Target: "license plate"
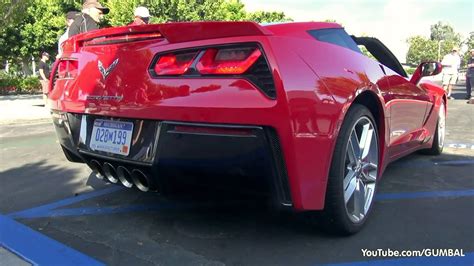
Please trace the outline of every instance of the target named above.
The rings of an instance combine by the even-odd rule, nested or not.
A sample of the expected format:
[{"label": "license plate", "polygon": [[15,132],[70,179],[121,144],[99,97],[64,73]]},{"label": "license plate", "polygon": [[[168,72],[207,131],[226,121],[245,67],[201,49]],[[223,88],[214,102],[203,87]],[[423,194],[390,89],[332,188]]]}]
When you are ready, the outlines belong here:
[{"label": "license plate", "polygon": [[129,153],[133,130],[133,123],[129,122],[116,121],[108,120],[97,119],[94,121],[91,139],[89,147],[93,150],[102,151],[127,156]]}]

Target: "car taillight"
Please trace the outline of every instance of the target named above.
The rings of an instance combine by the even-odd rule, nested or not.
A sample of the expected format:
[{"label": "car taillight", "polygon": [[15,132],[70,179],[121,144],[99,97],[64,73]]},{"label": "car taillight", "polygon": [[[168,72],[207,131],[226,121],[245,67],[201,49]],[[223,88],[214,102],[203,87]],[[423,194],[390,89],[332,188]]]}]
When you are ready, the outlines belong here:
[{"label": "car taillight", "polygon": [[253,47],[245,47],[243,48],[211,48],[206,50],[196,66],[199,73],[204,74],[226,74],[235,75],[242,74],[248,70],[258,59],[261,55],[260,49]]},{"label": "car taillight", "polygon": [[77,43],[75,39],[76,38],[71,38],[69,39],[68,39],[61,44],[63,53],[73,53],[77,51]]},{"label": "car taillight", "polygon": [[197,51],[193,52],[183,53],[178,54],[172,53],[163,55],[159,58],[154,67],[154,70],[157,75],[180,75],[185,73],[188,69],[192,63],[197,54]]},{"label": "car taillight", "polygon": [[210,47],[193,47],[188,50],[172,51],[157,54],[153,59],[149,67],[149,73],[152,78],[165,78],[170,77],[191,78],[195,79],[204,78],[220,77],[245,79],[250,82],[263,92],[267,96],[272,99],[276,99],[276,91],[272,71],[263,51],[261,47],[256,43],[241,43],[237,44],[218,45]]},{"label": "car taillight", "polygon": [[68,78],[74,78],[77,76],[78,70],[78,61],[76,60],[69,60],[65,59],[67,60],[62,60],[58,63],[57,74],[57,78],[61,79]]}]

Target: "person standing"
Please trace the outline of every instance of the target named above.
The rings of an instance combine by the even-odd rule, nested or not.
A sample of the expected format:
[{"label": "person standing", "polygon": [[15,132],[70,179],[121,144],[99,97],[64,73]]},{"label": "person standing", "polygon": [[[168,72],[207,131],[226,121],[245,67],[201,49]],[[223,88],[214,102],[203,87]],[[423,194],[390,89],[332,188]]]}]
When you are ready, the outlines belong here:
[{"label": "person standing", "polygon": [[472,95],[472,87],[474,84],[474,49],[471,49],[470,52],[470,56],[467,62],[466,81],[466,93],[467,91],[466,99],[470,99]]},{"label": "person standing", "polygon": [[458,54],[458,52],[459,48],[455,47],[453,47],[452,52],[444,56],[442,61],[441,63],[443,66],[443,75],[442,84],[445,91],[447,91],[447,95],[448,99],[453,99],[453,97],[451,96],[453,85],[457,84],[456,83],[458,74],[458,70],[460,66],[461,60]]},{"label": "person standing", "polygon": [[110,10],[106,7],[103,7],[99,2],[95,1],[88,0],[84,2],[83,7],[81,14],[76,17],[70,27],[68,33],[69,31],[68,38],[78,34],[94,30],[99,29],[99,25],[98,24],[101,20],[104,14],[108,14]]},{"label": "person standing", "polygon": [[66,23],[67,27],[66,30],[63,35],[62,34],[58,41],[58,53],[56,58],[60,58],[62,54],[63,49],[62,48],[62,43],[69,38],[69,29],[72,24],[77,16],[81,13],[80,12],[74,11],[68,11],[66,15]]},{"label": "person standing", "polygon": [[149,10],[146,7],[140,6],[136,8],[134,12],[134,19],[129,25],[129,26],[138,25],[144,25],[149,24],[150,16]]},{"label": "person standing", "polygon": [[49,91],[49,84],[50,72],[48,62],[50,56],[47,52],[43,52],[42,55],[41,59],[39,63],[39,76],[42,87],[43,98],[46,98]]}]

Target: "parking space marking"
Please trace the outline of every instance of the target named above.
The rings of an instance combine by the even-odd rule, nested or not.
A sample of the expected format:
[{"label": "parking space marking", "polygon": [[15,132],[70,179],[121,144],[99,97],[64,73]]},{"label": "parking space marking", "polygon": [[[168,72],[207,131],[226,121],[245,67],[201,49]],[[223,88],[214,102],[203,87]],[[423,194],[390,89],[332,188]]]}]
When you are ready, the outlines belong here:
[{"label": "parking space marking", "polygon": [[6,248],[12,252],[18,255],[25,260],[35,265],[85,265],[89,266],[96,265],[105,265],[100,262],[67,246],[40,233],[22,224],[17,222],[6,216],[0,214],[0,245]]},{"label": "parking space marking", "polygon": [[[53,206],[66,206],[71,203],[70,199],[60,201],[36,208],[11,214],[10,217],[21,219],[30,219],[50,217],[63,217],[112,214],[133,212],[181,209],[206,208],[216,206],[242,204],[248,201],[237,200],[222,202],[217,202],[213,201],[209,202],[185,203],[181,202],[171,202],[152,204],[146,204],[124,205],[100,207],[92,207],[68,208],[55,210]],[[464,197],[474,196],[474,189],[468,190],[436,191],[407,192],[395,193],[381,193],[376,196],[376,201],[397,200],[404,200],[430,198],[441,198]],[[118,190],[100,190],[101,193],[90,193],[83,195],[85,199],[96,197],[117,191]],[[66,202],[67,204],[57,204]],[[79,199],[73,203],[79,202]],[[47,208],[42,208],[46,206],[50,206]]]},{"label": "parking space marking", "polygon": [[385,259],[374,260],[355,262],[342,263],[330,264],[324,264],[330,266],[372,266],[374,265],[389,266],[410,265],[408,266],[417,265],[429,266],[440,265],[446,266],[455,265],[461,265],[472,266],[474,263],[474,252],[469,253],[465,253],[463,257],[460,256],[456,257],[423,257],[407,258]]},{"label": "parking space marking", "polygon": [[376,196],[376,201],[391,200],[413,199],[430,198],[434,198],[455,197],[459,197],[474,196],[474,188],[469,190],[464,190],[442,191],[435,191],[413,192],[391,193],[381,193]]},{"label": "parking space marking", "polygon": [[179,209],[180,210],[190,209],[207,208],[219,206],[230,206],[247,202],[240,200],[236,200],[234,201],[222,202],[210,201],[212,202],[189,203],[184,203],[180,202],[174,203],[170,202],[157,204],[146,204],[124,205],[101,207],[93,207],[71,208],[55,210],[50,210],[39,212],[29,213],[23,217],[20,213],[15,217],[18,219],[30,219],[52,217],[64,217],[77,216],[100,215],[135,212],[146,211],[173,210]]},{"label": "parking space marking", "polygon": [[447,143],[447,146],[445,146],[449,148],[460,149],[467,149],[474,150],[474,144],[464,143]]},{"label": "parking space marking", "polygon": [[119,191],[125,189],[120,186],[112,186],[112,187],[91,192],[90,192],[74,197],[67,198],[59,201],[37,207],[21,211],[8,214],[7,216],[11,218],[24,218],[33,217],[39,213],[49,212],[50,210],[73,204],[78,202],[108,194]]},{"label": "parking space marking", "polygon": [[425,168],[428,166],[441,166],[446,165],[444,166],[457,165],[470,165],[474,164],[474,160],[472,159],[468,159],[464,160],[456,160],[436,161],[401,161],[393,162],[395,163],[389,165],[389,167],[401,166],[407,168],[405,167],[416,168]]}]

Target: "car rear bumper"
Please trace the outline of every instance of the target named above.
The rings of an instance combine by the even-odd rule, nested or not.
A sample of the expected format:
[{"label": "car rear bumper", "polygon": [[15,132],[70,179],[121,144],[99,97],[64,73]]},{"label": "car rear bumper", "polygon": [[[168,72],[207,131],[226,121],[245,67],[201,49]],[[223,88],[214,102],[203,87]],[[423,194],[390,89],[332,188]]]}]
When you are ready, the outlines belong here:
[{"label": "car rear bumper", "polygon": [[172,192],[170,188],[174,185],[185,184],[214,185],[233,189],[268,194],[278,206],[292,206],[287,170],[276,131],[272,127],[260,126],[229,125],[194,123],[117,118],[113,120],[120,120],[134,123],[134,131],[129,156],[116,155],[104,152],[91,150],[89,146],[90,140],[87,136],[91,136],[93,122],[96,118],[111,119],[107,117],[55,112],[53,116],[54,123],[58,137],[67,157],[71,161],[87,163],[93,169],[97,170],[97,165],[102,167],[106,164],[116,170],[120,167],[126,169],[130,173],[137,171],[147,176],[150,188],[166,194]]}]

